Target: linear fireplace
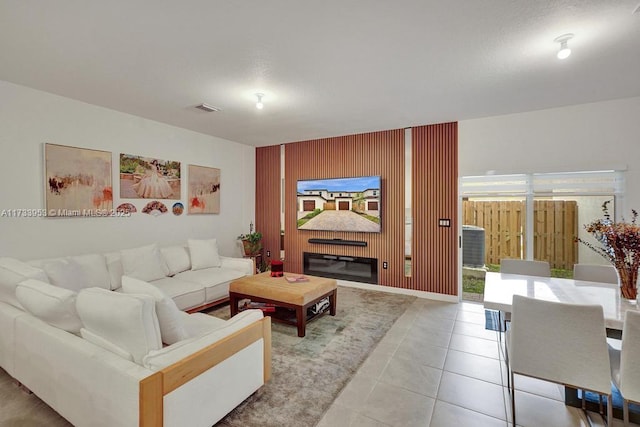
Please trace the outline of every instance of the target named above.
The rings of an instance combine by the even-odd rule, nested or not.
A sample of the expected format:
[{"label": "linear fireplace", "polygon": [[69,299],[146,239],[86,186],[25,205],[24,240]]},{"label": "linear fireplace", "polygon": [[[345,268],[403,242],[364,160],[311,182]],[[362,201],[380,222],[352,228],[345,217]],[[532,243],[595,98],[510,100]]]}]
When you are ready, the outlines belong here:
[{"label": "linear fireplace", "polygon": [[324,254],[303,252],[303,266],[305,274],[369,283],[378,284],[378,272],[377,259],[373,258],[346,256],[342,255]]}]

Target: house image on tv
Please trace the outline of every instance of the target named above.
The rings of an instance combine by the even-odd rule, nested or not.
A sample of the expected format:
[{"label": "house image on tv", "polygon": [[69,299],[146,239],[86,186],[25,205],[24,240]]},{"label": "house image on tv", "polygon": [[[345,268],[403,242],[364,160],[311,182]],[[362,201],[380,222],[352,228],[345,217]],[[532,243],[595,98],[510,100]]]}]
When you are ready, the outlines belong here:
[{"label": "house image on tv", "polygon": [[325,189],[309,189],[297,194],[298,208],[298,212],[312,212],[316,209],[324,210],[355,211],[365,213],[374,216],[378,216],[379,206],[379,189],[367,189],[363,191],[329,191]]}]

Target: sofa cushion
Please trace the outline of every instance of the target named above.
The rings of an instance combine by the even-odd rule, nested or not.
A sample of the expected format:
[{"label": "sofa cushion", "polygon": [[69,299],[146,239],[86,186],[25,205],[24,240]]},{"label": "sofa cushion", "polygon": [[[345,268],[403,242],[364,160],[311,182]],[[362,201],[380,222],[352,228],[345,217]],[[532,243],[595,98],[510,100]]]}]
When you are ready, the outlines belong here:
[{"label": "sofa cushion", "polygon": [[147,295],[118,293],[99,288],[87,288],[78,293],[76,304],[77,311],[83,323],[83,328],[93,334],[84,334],[90,342],[93,335],[99,336],[101,340],[91,341],[95,344],[113,352],[113,350],[105,347],[103,339],[132,355],[134,362],[140,363],[145,355],[151,351],[162,348],[160,330],[155,310],[155,299]]},{"label": "sofa cushion", "polygon": [[180,279],[175,277],[171,278],[166,277],[162,279],[151,282],[150,283],[162,290],[162,292],[172,298],[180,310],[184,310],[203,305],[205,302],[205,291],[201,284]]},{"label": "sofa cushion", "polygon": [[110,289],[110,278],[104,254],[85,254],[87,255],[72,256],[68,258],[73,260],[81,266],[87,278],[88,287],[98,287],[106,289]]},{"label": "sofa cushion", "polygon": [[151,281],[160,279],[166,277],[169,271],[156,243],[142,247],[122,250],[120,251],[123,270],[125,275],[145,281]]},{"label": "sofa cushion", "polygon": [[189,250],[191,257],[191,269],[194,270],[221,266],[221,262],[218,251],[217,239],[200,240],[192,239],[188,239]]},{"label": "sofa cushion", "polygon": [[44,264],[44,269],[51,283],[56,286],[77,292],[89,286],[88,276],[80,264],[73,259],[61,259],[54,261],[48,262]]},{"label": "sofa cushion", "polygon": [[34,279],[28,279],[18,284],[16,291],[16,297],[23,307],[33,315],[53,326],[72,333],[79,334],[82,324],[76,310],[76,293],[70,290],[59,287]]},{"label": "sofa cushion", "polygon": [[232,269],[222,268],[206,268],[208,269],[184,271],[174,277],[183,280],[196,283],[205,288],[205,298],[207,302],[214,301],[223,298],[228,297],[229,282],[245,276],[244,272]]},{"label": "sofa cushion", "polygon": [[110,252],[104,254],[110,278],[110,289],[114,290],[121,287],[121,279],[124,274],[124,272],[121,260],[121,256],[120,252]]},{"label": "sofa cushion", "polygon": [[226,322],[225,320],[218,318],[214,316],[199,312],[191,314],[181,312],[185,329],[189,338],[198,336],[220,328],[224,326]]},{"label": "sofa cushion", "polygon": [[218,341],[263,318],[263,313],[259,310],[245,310],[227,321],[219,328],[201,335],[185,340],[159,350],[150,352],[143,360],[143,366],[149,369],[156,371],[168,366]]},{"label": "sofa cushion", "polygon": [[3,257],[0,260],[0,300],[21,309],[24,309],[16,297],[16,288],[19,283],[27,279],[37,279],[45,282],[49,282],[47,275],[42,269],[35,267],[13,258]]},{"label": "sofa cushion", "polygon": [[159,323],[162,341],[169,345],[182,340],[188,338],[182,319],[181,312],[174,301],[161,290],[157,287],[148,283],[125,275],[122,278],[122,288],[124,293],[129,294],[141,294],[148,295],[154,298],[156,302],[156,313]]},{"label": "sofa cushion", "polygon": [[191,269],[191,263],[188,250],[183,246],[172,246],[159,249],[169,270],[169,276],[172,276],[178,273]]}]

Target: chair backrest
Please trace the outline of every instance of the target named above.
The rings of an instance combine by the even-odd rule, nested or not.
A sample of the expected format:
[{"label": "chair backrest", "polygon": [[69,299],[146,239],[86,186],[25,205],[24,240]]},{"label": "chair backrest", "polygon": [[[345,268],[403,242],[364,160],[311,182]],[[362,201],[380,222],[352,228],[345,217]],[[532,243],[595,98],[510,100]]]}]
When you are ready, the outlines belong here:
[{"label": "chair backrest", "polygon": [[610,265],[579,264],[578,264],[574,264],[573,278],[577,280],[591,281],[596,282],[618,284],[618,277],[615,268]]},{"label": "chair backrest", "polygon": [[535,261],[515,259],[501,259],[500,266],[500,271],[501,273],[529,275],[543,277],[550,277],[550,264],[546,261]]},{"label": "chair backrest", "polygon": [[625,315],[622,337],[622,345],[620,365],[620,392],[625,399],[640,403],[640,365],[638,362],[638,356],[640,353],[640,312],[628,310]]},{"label": "chair backrest", "polygon": [[513,296],[511,329],[509,333],[509,360],[513,372],[545,380],[598,392],[607,395],[611,395],[611,374],[603,311],[600,305],[580,305],[546,301],[517,295]]}]

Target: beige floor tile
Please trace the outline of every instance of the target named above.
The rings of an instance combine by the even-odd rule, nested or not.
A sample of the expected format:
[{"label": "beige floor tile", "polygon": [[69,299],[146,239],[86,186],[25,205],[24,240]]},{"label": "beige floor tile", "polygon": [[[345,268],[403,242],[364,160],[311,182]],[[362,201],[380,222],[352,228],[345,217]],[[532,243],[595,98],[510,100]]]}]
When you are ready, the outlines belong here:
[{"label": "beige floor tile", "polygon": [[399,358],[408,360],[417,363],[430,366],[435,368],[442,369],[444,365],[445,359],[448,351],[446,347],[441,347],[430,345],[430,341],[426,341],[423,339],[411,336],[407,336],[398,347],[394,355],[394,358]]},{"label": "beige floor tile", "polygon": [[315,427],[323,427],[350,426],[357,417],[358,416],[358,412],[350,408],[348,408],[336,402],[334,402],[329,408],[320,421]]},{"label": "beige floor tile", "polygon": [[449,345],[451,338],[451,332],[443,330],[435,329],[431,326],[415,323],[404,338],[411,339],[415,339],[424,341],[430,345],[447,348]]},{"label": "beige floor tile", "polygon": [[478,427],[504,427],[508,424],[503,420],[489,416],[439,400],[437,399],[431,421],[430,427],[465,427],[469,426]]},{"label": "beige floor tile", "polygon": [[480,313],[461,310],[457,314],[456,320],[465,322],[472,323],[484,326],[486,322],[486,319],[484,313]]},{"label": "beige floor tile", "polygon": [[431,317],[436,317],[448,319],[455,320],[457,315],[458,309],[458,304],[444,303],[435,303],[426,306],[420,314],[427,315]]},{"label": "beige floor tile", "polygon": [[524,391],[533,394],[548,398],[557,400],[564,403],[564,388],[554,383],[519,375],[515,375],[516,390]]},{"label": "beige floor tile", "polygon": [[433,316],[429,314],[421,313],[416,316],[414,323],[414,327],[418,325],[425,328],[442,331],[448,332],[452,332],[455,321],[454,319],[450,319]]},{"label": "beige floor tile", "polygon": [[[356,418],[351,422],[350,427],[394,427],[389,424],[384,423],[366,416],[362,414],[357,414]],[[338,427],[344,425],[339,423],[332,426],[333,427]]]},{"label": "beige floor tile", "polygon": [[449,347],[449,348],[455,350],[462,351],[487,357],[499,359],[498,343],[495,341],[464,335],[457,334],[453,333]]},{"label": "beige floor tile", "polygon": [[468,311],[473,312],[480,313],[484,315],[484,305],[481,303],[477,303],[473,302],[463,301],[458,305],[458,309],[461,311]]},{"label": "beige floor tile", "polygon": [[358,410],[360,409],[375,386],[377,382],[377,380],[359,373],[353,377],[338,396],[334,402],[351,409]]},{"label": "beige floor tile", "polygon": [[384,370],[386,366],[391,359],[390,355],[382,353],[377,353],[374,351],[364,362],[360,367],[357,372],[357,374],[368,376],[374,379],[378,379]]},{"label": "beige floor tile", "polygon": [[437,399],[497,418],[502,420],[506,420],[503,390],[502,386],[449,372],[444,371],[439,389]]},{"label": "beige floor tile", "polygon": [[374,388],[367,400],[360,413],[376,420],[393,426],[414,427],[424,427],[429,425],[435,402],[435,400],[417,393],[398,387],[380,382]]},{"label": "beige floor tile", "polygon": [[[532,394],[520,391],[516,389],[516,425],[523,427],[536,427],[543,426],[566,427],[588,427],[588,422],[581,409],[568,406],[561,402]],[[509,400],[507,410],[510,422],[512,420],[511,413],[511,404]]]},{"label": "beige floor tile", "polygon": [[449,350],[446,359],[444,366],[444,370],[455,373],[490,382],[502,386],[502,376],[500,370],[500,361],[496,359],[476,355],[469,353],[453,350]]},{"label": "beige floor tile", "polygon": [[403,388],[432,398],[436,398],[440,379],[442,374],[442,370],[423,365],[419,365],[414,361],[397,358],[393,358],[389,363],[379,380],[387,384]]},{"label": "beige floor tile", "polygon": [[454,326],[453,333],[464,335],[472,336],[485,339],[496,341],[498,340],[498,331],[486,330],[484,324],[471,323],[462,321],[456,321]]}]

